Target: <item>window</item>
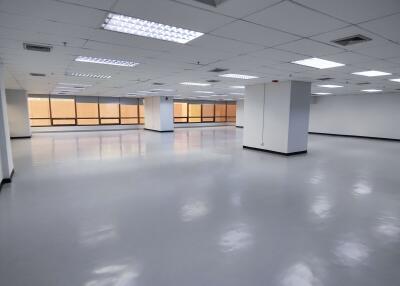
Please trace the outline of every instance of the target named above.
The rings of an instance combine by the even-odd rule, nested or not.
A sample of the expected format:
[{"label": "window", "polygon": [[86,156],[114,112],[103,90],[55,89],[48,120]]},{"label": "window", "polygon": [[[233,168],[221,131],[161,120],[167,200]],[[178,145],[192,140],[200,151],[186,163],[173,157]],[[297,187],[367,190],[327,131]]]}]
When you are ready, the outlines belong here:
[{"label": "window", "polygon": [[47,97],[29,97],[28,100],[28,104],[30,121],[30,125],[33,126],[49,126],[51,125],[50,114],[50,109],[49,98]]},{"label": "window", "polygon": [[136,99],[122,99],[121,97],[120,102],[120,108],[121,124],[138,124],[139,122],[139,113],[138,100]]},{"label": "window", "polygon": [[236,104],[227,104],[227,121],[230,122],[236,122]]},{"label": "window", "polygon": [[75,101],[74,98],[68,97],[51,97],[50,102],[52,125],[75,125],[76,123]]},{"label": "window", "polygon": [[99,98],[100,121],[100,124],[119,124],[120,122],[120,113],[119,102],[118,98]]},{"label": "window", "polygon": [[143,102],[141,99],[139,102],[139,124],[144,124],[145,112]]},{"label": "window", "polygon": [[201,104],[190,104],[188,105],[189,117],[189,122],[194,123],[201,122],[201,111],[202,107]]},{"label": "window", "polygon": [[76,100],[77,120],[77,124],[80,125],[98,125],[99,123],[99,115],[98,98],[84,97],[77,97]]},{"label": "window", "polygon": [[218,122],[226,122],[226,104],[215,104],[215,121]]},{"label": "window", "polygon": [[187,103],[175,102],[174,105],[174,122],[177,123],[186,123],[188,119],[187,118],[188,113],[187,112]]},{"label": "window", "polygon": [[215,117],[214,108],[214,104],[202,104],[202,122],[214,122],[214,115]]}]

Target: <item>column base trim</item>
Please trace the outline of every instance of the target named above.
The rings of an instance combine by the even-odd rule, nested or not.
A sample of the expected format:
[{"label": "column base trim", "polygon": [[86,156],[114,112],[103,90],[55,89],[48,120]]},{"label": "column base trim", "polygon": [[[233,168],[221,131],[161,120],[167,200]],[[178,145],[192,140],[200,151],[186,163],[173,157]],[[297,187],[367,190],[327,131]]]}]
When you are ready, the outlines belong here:
[{"label": "column base trim", "polygon": [[344,137],[348,137],[364,139],[380,140],[391,141],[400,141],[400,139],[389,138],[379,137],[362,136],[358,135],[353,135],[339,134],[329,133],[313,132],[309,132],[309,134],[322,135],[331,136]]},{"label": "column base trim", "polygon": [[10,137],[10,139],[30,139],[33,137],[31,136],[14,136]]},{"label": "column base trim", "polygon": [[243,148],[246,149],[252,150],[265,152],[275,154],[287,156],[290,156],[304,154],[308,153],[308,151],[307,150],[301,151],[296,152],[286,153],[275,151],[264,149],[253,147],[251,147],[243,145]]},{"label": "column base trim", "polygon": [[3,178],[0,183],[0,192],[4,184],[6,184],[11,183],[13,175],[14,175],[14,168],[11,173],[9,178]]},{"label": "column base trim", "polygon": [[245,128],[242,126],[236,126],[236,128]]},{"label": "column base trim", "polygon": [[173,130],[161,130],[163,131],[153,129],[145,128],[144,129],[144,130],[156,132],[163,133],[170,133],[175,131]]}]

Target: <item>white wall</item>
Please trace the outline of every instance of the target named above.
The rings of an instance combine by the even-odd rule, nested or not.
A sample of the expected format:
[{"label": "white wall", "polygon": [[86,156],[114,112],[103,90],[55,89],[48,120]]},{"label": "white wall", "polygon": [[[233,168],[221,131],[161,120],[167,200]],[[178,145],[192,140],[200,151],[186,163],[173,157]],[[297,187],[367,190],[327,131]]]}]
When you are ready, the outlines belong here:
[{"label": "white wall", "polygon": [[4,75],[5,71],[4,69],[4,65],[0,63],[0,153],[2,173],[2,179],[6,178],[10,178],[14,167],[13,162],[11,145],[9,127],[8,120],[6,99],[4,81]]},{"label": "white wall", "polygon": [[262,84],[250,86],[246,86],[246,95],[244,107],[244,136],[243,145],[250,147],[283,153],[288,153],[301,152],[307,150],[309,103],[311,88],[311,84],[306,82],[288,81],[289,82]]},{"label": "white wall", "polygon": [[164,96],[160,97],[156,96],[154,97],[148,97],[144,99],[145,119],[145,128],[158,131],[171,131],[174,129],[173,106],[173,98]]},{"label": "white wall", "polygon": [[400,139],[400,130],[399,126],[400,120],[400,93],[395,94],[374,94],[354,95],[330,96],[318,97],[311,106],[310,117],[309,131],[313,132],[344,135],[349,135],[386,138],[395,139]]},{"label": "white wall", "polygon": [[27,99],[27,95],[25,90],[14,90],[6,89],[6,97],[8,112],[7,110],[10,130],[10,135],[12,138],[23,137],[31,137],[31,131],[29,119],[28,103]]},{"label": "white wall", "polygon": [[236,126],[239,127],[243,127],[244,121],[244,100],[237,100],[236,103]]}]

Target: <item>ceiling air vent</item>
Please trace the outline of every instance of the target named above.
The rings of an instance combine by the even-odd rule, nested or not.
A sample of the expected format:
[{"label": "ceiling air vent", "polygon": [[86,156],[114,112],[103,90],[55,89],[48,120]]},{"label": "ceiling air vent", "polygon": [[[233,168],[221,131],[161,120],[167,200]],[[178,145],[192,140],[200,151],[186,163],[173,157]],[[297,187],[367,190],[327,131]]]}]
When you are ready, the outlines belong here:
[{"label": "ceiling air vent", "polygon": [[360,34],[356,35],[340,39],[332,41],[332,42],[342,46],[347,46],[356,44],[364,42],[371,41],[372,39],[368,37],[367,37]]},{"label": "ceiling air vent", "polygon": [[52,50],[52,46],[40,44],[24,43],[23,45],[24,49],[32,51],[43,52],[50,52]]},{"label": "ceiling air vent", "polygon": [[361,82],[357,83],[357,85],[367,85],[371,83],[369,82]]},{"label": "ceiling air vent", "polygon": [[39,73],[30,73],[31,76],[36,77],[45,77],[46,75],[47,74]]},{"label": "ceiling air vent", "polygon": [[198,2],[211,6],[216,7],[220,5],[222,3],[226,1],[227,0],[195,0],[193,1]]},{"label": "ceiling air vent", "polygon": [[155,82],[154,81],[153,85],[160,86],[165,85],[165,83]]},{"label": "ceiling air vent", "polygon": [[319,78],[316,80],[323,81],[329,81],[334,79],[335,78],[327,77],[321,77],[323,78]]},{"label": "ceiling air vent", "polygon": [[206,81],[210,83],[214,83],[221,82],[219,80],[211,79],[212,80],[208,80]]},{"label": "ceiling air vent", "polygon": [[209,71],[210,72],[219,73],[228,71],[228,69],[224,68],[215,68]]}]

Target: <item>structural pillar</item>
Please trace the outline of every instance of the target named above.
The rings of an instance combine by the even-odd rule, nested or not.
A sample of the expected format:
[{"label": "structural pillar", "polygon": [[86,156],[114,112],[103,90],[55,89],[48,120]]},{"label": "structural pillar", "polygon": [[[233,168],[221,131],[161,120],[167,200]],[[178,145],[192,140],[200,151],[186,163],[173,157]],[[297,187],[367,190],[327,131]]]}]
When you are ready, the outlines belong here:
[{"label": "structural pillar", "polygon": [[236,103],[236,127],[238,127],[242,128],[244,123],[244,100],[237,100]]},{"label": "structural pillar", "polygon": [[5,90],[4,79],[5,72],[4,65],[0,62],[0,161],[0,165],[1,173],[0,171],[1,180],[1,184],[5,183],[10,182],[14,170],[12,154],[10,136],[8,120],[7,107]]},{"label": "structural pillar", "polygon": [[21,90],[7,89],[6,91],[7,109],[10,132],[11,138],[31,138],[31,130],[29,118],[28,101],[27,94],[25,90]]},{"label": "structural pillar", "polygon": [[309,116],[311,92],[311,82],[288,81],[286,82],[261,84],[246,86],[246,93],[244,109],[244,138],[243,143],[244,147],[286,155],[292,155],[307,152]]},{"label": "structural pillar", "polygon": [[152,97],[147,97],[144,99],[145,119],[145,129],[154,131],[163,132],[174,132],[173,103],[173,97],[163,96],[154,96]]}]

